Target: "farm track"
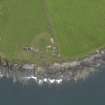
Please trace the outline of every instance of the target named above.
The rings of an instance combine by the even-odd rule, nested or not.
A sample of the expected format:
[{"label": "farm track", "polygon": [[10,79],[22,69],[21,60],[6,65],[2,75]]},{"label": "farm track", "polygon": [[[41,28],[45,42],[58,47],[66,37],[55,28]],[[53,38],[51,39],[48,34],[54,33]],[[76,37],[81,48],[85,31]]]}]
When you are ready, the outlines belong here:
[{"label": "farm track", "polygon": [[57,41],[57,38],[54,36],[57,34],[55,29],[54,28],[54,24],[52,18],[49,14],[48,5],[48,1],[47,0],[43,0],[43,6],[46,18],[47,18],[48,22],[48,30],[51,35],[51,37],[53,37],[55,41],[56,49],[57,47],[57,52],[59,55],[60,51]]}]

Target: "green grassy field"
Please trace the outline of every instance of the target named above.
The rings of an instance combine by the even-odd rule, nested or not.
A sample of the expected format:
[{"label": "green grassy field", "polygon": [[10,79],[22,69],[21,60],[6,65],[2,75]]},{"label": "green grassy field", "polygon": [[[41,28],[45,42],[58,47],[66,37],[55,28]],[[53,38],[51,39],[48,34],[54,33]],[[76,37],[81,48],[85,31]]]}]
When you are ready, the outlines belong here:
[{"label": "green grassy field", "polygon": [[[56,46],[58,50],[62,57],[62,58],[66,59],[78,57],[82,57],[90,53],[90,52],[94,52],[97,48],[105,47],[105,1],[103,0],[55,0],[4,0],[0,0],[0,55],[5,57],[9,59],[10,60],[19,60],[33,62],[33,63],[40,62],[47,62],[54,61],[57,56],[53,55],[51,49],[47,50],[46,47],[47,46],[51,44],[50,40],[53,36],[55,42],[53,46]],[[35,49],[38,49],[40,51],[37,53],[33,53],[27,52],[22,49],[25,47],[31,47]]]},{"label": "green grassy field", "polygon": [[49,12],[52,17],[55,29],[57,34],[56,37],[58,41],[62,55],[69,57],[81,56],[86,54],[92,51],[95,51],[96,48],[101,48],[99,47],[105,46],[105,1],[103,0],[65,0],[60,0],[62,1],[56,0],[57,1],[52,0],[48,0]]}]

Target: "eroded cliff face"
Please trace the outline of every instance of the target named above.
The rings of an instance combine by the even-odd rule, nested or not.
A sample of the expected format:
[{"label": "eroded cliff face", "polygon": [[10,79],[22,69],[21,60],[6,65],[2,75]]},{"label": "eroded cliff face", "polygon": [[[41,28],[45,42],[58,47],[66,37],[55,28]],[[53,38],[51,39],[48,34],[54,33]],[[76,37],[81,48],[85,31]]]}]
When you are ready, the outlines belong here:
[{"label": "eroded cliff face", "polygon": [[13,80],[13,82],[18,82],[16,81],[23,83],[30,83],[32,80],[35,83],[41,84],[45,83],[50,84],[60,84],[67,81],[74,80],[72,81],[77,81],[82,79],[86,79],[89,76],[99,70],[97,69],[102,66],[105,66],[105,50],[98,50],[97,52],[81,60],[74,61],[70,62],[60,63],[49,64],[51,65],[40,66],[33,64],[21,64],[23,65],[17,64],[10,64],[9,62],[5,61],[6,62],[1,62],[0,69],[0,78],[6,77],[7,78],[12,78]]}]

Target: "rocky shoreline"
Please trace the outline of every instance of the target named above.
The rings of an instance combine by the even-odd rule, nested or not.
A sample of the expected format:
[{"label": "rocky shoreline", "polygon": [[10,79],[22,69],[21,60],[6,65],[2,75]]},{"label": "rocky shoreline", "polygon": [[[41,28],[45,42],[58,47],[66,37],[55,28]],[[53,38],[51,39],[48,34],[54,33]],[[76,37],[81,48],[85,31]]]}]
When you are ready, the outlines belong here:
[{"label": "rocky shoreline", "polygon": [[35,64],[21,64],[23,65],[17,64],[10,64],[9,62],[5,61],[4,62],[0,61],[0,78],[6,77],[4,78],[9,78],[13,79],[13,82],[28,83],[30,83],[32,81],[38,84],[44,84],[42,83],[53,84],[60,84],[66,81],[71,81],[69,80],[77,81],[82,79],[86,79],[89,75],[97,71],[97,68],[101,66],[101,65],[105,65],[105,49],[102,49],[98,50],[93,54],[83,59],[69,62],[61,63],[56,63],[49,65],[43,66],[39,66]]}]

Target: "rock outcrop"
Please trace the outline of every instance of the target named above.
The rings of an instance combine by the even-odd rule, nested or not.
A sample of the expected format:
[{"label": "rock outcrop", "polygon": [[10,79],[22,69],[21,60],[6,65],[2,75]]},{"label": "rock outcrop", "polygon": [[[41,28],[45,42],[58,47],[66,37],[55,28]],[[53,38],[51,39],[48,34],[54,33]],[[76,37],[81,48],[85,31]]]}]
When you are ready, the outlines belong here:
[{"label": "rock outcrop", "polygon": [[78,81],[78,80],[87,78],[90,74],[96,72],[98,67],[105,65],[105,50],[103,49],[83,59],[69,62],[60,63],[56,63],[48,65],[42,67],[35,64],[22,64],[24,65],[16,64],[11,64],[5,60],[6,61],[2,62],[0,60],[0,78],[6,77],[7,78],[12,78],[14,83],[15,82],[18,81],[24,83],[28,82],[33,81],[39,84],[47,83],[48,84],[59,84],[65,81],[69,81],[71,80]]}]

